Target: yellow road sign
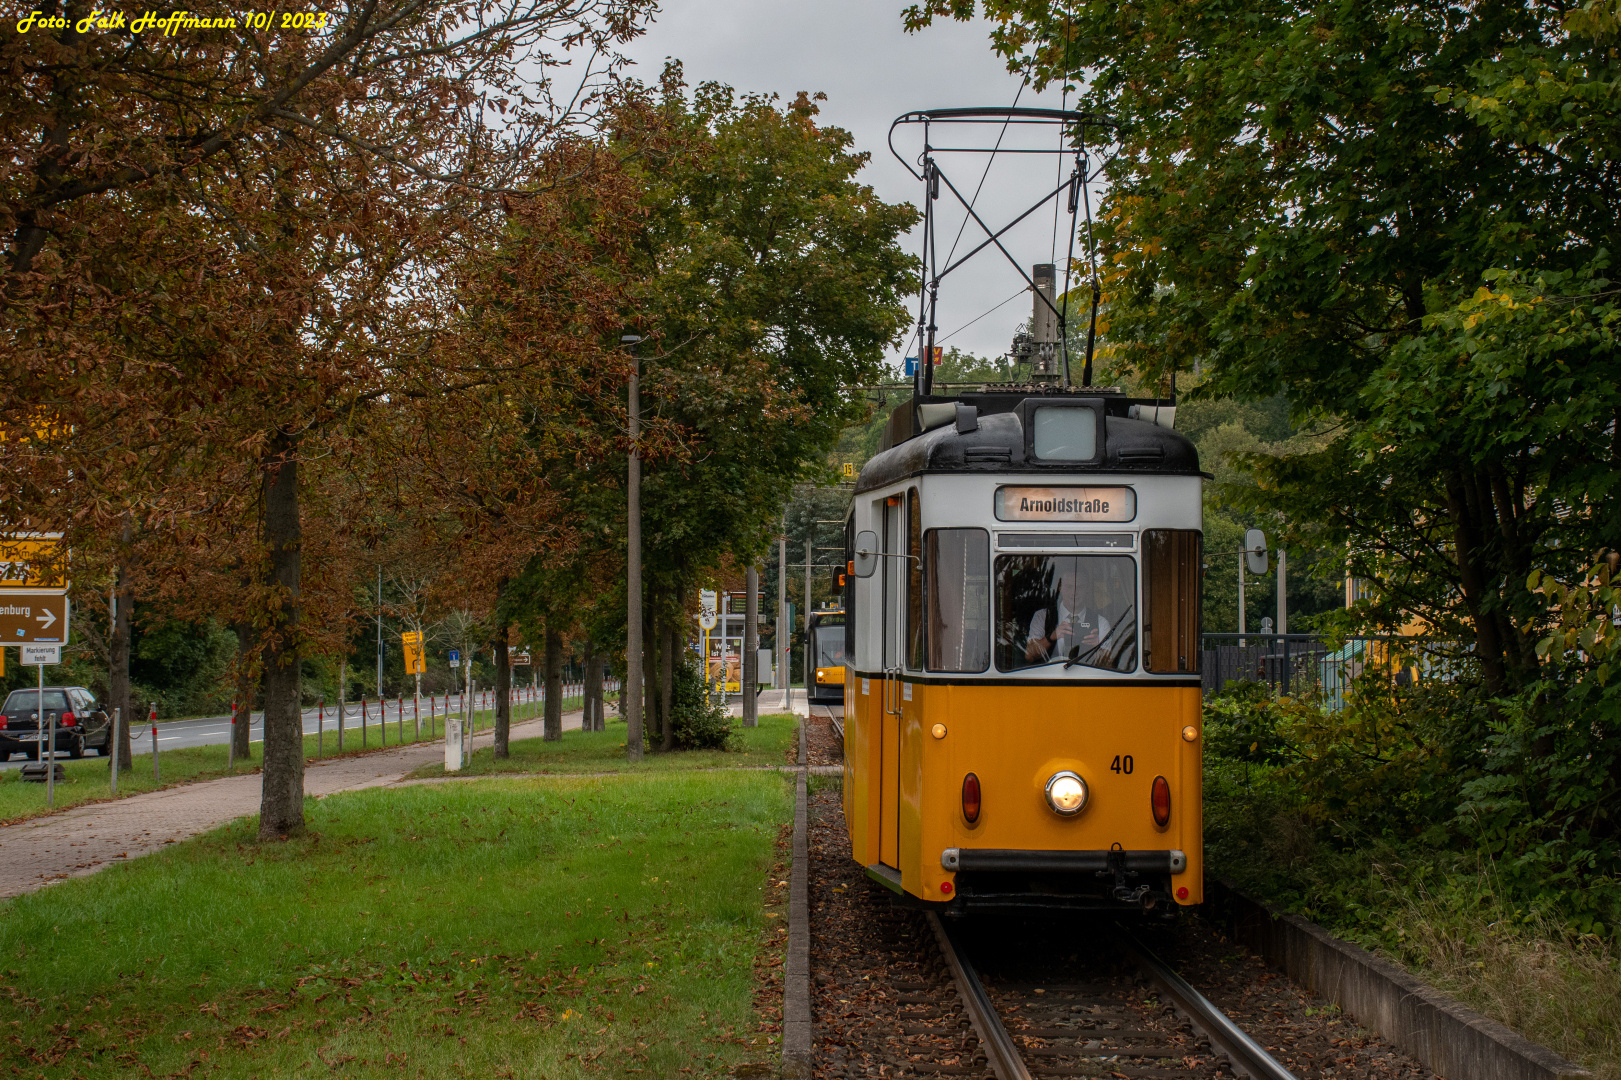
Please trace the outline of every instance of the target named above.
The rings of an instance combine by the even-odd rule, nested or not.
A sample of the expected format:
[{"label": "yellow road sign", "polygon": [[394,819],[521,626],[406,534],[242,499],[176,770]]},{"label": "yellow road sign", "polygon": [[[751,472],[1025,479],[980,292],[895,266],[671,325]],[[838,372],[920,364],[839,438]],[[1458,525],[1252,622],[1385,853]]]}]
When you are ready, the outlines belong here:
[{"label": "yellow road sign", "polygon": [[842,475],[847,478],[852,478],[856,476],[856,471],[854,463],[847,462],[842,464]]},{"label": "yellow road sign", "polygon": [[26,589],[32,591],[65,590],[68,585],[68,551],[63,545],[59,534],[19,534],[10,536],[0,536],[0,589]]},{"label": "yellow road sign", "polygon": [[420,674],[425,673],[425,654],[423,646],[421,633],[412,631],[401,634],[406,670],[406,674]]}]

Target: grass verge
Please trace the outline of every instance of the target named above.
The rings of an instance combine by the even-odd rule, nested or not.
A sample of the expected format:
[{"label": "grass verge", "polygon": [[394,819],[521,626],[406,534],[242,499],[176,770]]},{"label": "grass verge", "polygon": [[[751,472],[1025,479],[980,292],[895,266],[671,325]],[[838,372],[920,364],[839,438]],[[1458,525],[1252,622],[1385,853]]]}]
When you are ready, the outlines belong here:
[{"label": "grass verge", "polygon": [[791,816],[791,788],[775,773],[728,772],[522,779],[346,793],[307,803],[308,836],[261,846],[251,817],[141,860],[0,904],[1,995],[9,1018],[0,1063],[23,1075],[48,1078],[148,1075],[398,1077],[486,1076],[543,1078],[721,1075],[742,1061],[772,1058],[751,1003],[754,965],[762,944],[778,941],[780,885],[767,878],[779,829]]},{"label": "grass verge", "polygon": [[[77,762],[58,757],[67,778],[55,785],[53,808],[47,809],[45,784],[22,782],[20,770],[0,770],[0,826],[81,805],[114,798],[109,779],[110,759],[91,755]],[[229,752],[226,744],[159,750],[159,778],[154,779],[151,755],[136,754],[132,768],[119,773],[117,798],[121,798],[183,784],[257,772],[262,764],[262,742],[253,742],[248,757],[229,766]],[[403,725],[392,719],[382,735],[374,719],[368,726],[363,747],[360,729],[352,727],[345,730],[343,752],[338,753],[336,728],[304,737],[304,752],[308,762],[372,752],[443,738],[444,715],[431,718],[425,712],[420,718],[420,738],[409,716]],[[483,734],[494,725],[493,709],[475,713],[476,732]],[[539,711],[526,703],[512,718],[515,725],[535,718]],[[565,709],[579,707],[577,699],[565,703]]]},{"label": "grass verge", "polygon": [[[791,714],[760,716],[757,728],[734,728],[734,750],[686,750],[663,753],[647,752],[639,764],[630,764],[625,757],[626,728],[623,722],[610,719],[604,732],[568,731],[560,741],[548,742],[538,738],[520,740],[510,743],[511,757],[496,761],[491,748],[481,748],[458,776],[504,773],[581,773],[634,772],[774,766],[782,764],[785,748],[794,745],[798,720]],[[411,774],[415,779],[447,776],[440,761],[423,766]]]},{"label": "grass verge", "polygon": [[1491,866],[1477,866],[1471,875],[1460,868],[1443,881],[1427,881],[1399,863],[1375,864],[1369,881],[1381,888],[1384,901],[1379,913],[1363,924],[1336,928],[1346,937],[1358,940],[1400,964],[1419,978],[1592,1072],[1596,1080],[1621,1080],[1621,957],[1613,943],[1591,934],[1575,934],[1536,911],[1510,906]]}]

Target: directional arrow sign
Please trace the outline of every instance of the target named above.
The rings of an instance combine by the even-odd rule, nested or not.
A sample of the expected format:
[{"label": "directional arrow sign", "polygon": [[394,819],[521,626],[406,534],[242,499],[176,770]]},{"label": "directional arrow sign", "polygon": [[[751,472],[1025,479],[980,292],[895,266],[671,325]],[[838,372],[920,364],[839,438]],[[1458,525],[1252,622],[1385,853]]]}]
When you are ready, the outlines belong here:
[{"label": "directional arrow sign", "polygon": [[55,592],[33,592],[17,590],[0,590],[0,644],[11,645],[36,644],[65,644],[68,638],[69,622],[69,603],[66,596]]}]

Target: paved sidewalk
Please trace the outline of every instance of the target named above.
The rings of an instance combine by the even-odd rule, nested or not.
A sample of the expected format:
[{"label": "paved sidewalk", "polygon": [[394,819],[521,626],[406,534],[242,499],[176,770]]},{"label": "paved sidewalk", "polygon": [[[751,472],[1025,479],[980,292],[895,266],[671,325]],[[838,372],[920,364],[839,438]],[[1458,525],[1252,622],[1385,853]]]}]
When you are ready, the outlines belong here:
[{"label": "paved sidewalk", "polygon": [[[24,894],[68,878],[88,875],[114,862],[135,858],[260,810],[261,776],[252,774],[195,783],[103,803],[93,804],[0,828],[0,898]],[[316,796],[393,784],[424,764],[443,760],[443,739],[385,751],[305,765],[305,793]],[[512,739],[540,737],[542,721],[535,719],[512,725]],[[576,711],[563,716],[564,730],[579,730],[582,713]],[[492,745],[494,733],[487,729],[475,736],[474,749]]]},{"label": "paved sidewalk", "polygon": [[[808,707],[806,695],[803,687],[795,687],[786,691],[776,688],[766,688],[760,692],[757,707],[759,715],[788,712],[800,716],[805,716]],[[729,705],[729,714],[735,716],[741,716],[742,712],[741,700]]]}]

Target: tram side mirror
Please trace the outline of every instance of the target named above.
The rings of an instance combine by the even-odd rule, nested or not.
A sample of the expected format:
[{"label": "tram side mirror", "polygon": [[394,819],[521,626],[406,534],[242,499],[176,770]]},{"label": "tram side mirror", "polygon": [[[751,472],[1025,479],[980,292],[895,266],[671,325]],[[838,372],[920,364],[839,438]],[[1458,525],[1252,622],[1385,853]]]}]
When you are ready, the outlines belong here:
[{"label": "tram side mirror", "polygon": [[859,578],[867,578],[873,576],[877,568],[879,560],[878,548],[879,544],[877,534],[869,530],[858,532],[855,538],[853,568],[855,575]]},{"label": "tram side mirror", "polygon": [[1263,530],[1251,528],[1245,534],[1244,548],[1247,570],[1254,574],[1266,574],[1268,567],[1267,539]]}]

